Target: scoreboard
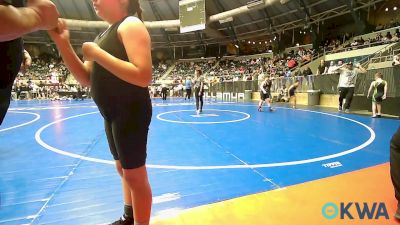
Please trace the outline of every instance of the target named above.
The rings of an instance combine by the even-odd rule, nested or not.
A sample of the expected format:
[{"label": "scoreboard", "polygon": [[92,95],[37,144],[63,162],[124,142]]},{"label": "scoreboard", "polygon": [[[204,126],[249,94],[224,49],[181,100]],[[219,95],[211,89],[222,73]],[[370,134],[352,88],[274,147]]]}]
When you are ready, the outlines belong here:
[{"label": "scoreboard", "polygon": [[180,28],[180,32],[183,33],[195,31],[200,30],[204,30],[206,25],[206,19],[205,0],[183,0],[179,1],[179,6]]}]

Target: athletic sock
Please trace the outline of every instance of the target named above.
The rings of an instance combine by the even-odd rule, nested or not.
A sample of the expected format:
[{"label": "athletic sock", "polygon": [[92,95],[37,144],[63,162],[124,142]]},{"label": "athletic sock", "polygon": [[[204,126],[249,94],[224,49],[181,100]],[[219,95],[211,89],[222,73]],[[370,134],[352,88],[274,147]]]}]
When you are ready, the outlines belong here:
[{"label": "athletic sock", "polygon": [[124,205],[124,215],[122,215],[126,218],[124,219],[133,219],[133,207],[129,205]]}]

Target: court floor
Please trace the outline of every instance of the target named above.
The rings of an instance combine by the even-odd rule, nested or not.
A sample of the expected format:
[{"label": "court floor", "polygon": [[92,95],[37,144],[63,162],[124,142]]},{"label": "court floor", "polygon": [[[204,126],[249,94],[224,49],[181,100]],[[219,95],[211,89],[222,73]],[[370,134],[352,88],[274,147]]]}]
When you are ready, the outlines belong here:
[{"label": "court floor", "polygon": [[[383,184],[390,190],[390,182],[388,178],[389,140],[400,124],[400,120],[386,119],[374,119],[369,117],[350,114],[342,114],[316,107],[293,110],[282,105],[277,107],[275,112],[258,112],[255,104],[218,102],[207,103],[202,114],[196,115],[193,103],[179,99],[165,101],[153,100],[153,117],[149,134],[148,153],[148,164],[150,180],[153,190],[153,224],[217,224],[291,224],[286,222],[279,223],[266,219],[281,214],[272,210],[283,207],[289,211],[301,201],[304,208],[315,208],[308,216],[315,214],[320,220],[314,223],[307,217],[308,224],[321,224],[321,203],[329,201],[327,193],[318,195],[331,187],[337,192],[342,187],[344,191],[336,193],[336,200],[341,202],[340,195],[346,196],[345,201],[362,200],[362,196],[351,200],[349,193],[364,193],[365,200],[375,189],[369,189],[367,184],[356,189],[350,185],[361,185],[363,181],[378,185]],[[65,224],[69,225],[107,224],[122,215],[122,199],[119,178],[114,168],[104,132],[102,119],[93,101],[87,100],[58,102],[42,101],[23,101],[13,102],[0,131],[0,224]],[[292,195],[281,197],[267,197],[279,193],[291,193],[309,198],[300,200]],[[380,200],[388,203],[391,213],[393,202],[389,194]],[[264,217],[264,222],[245,222],[257,217]],[[251,202],[248,198],[262,199],[262,205]],[[299,215],[285,214],[293,223]],[[217,204],[235,204],[234,209]],[[324,180],[330,184],[322,190]],[[357,181],[348,176],[358,176]],[[312,197],[315,192],[318,203]],[[366,171],[376,171],[377,167],[380,172],[361,172]]]}]

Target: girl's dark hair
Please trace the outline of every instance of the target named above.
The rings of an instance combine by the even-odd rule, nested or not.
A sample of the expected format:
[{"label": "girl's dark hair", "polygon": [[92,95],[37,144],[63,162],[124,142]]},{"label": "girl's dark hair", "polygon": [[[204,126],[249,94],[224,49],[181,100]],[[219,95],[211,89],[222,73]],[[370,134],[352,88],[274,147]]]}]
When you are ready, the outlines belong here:
[{"label": "girl's dark hair", "polygon": [[137,14],[137,17],[141,20],[143,20],[142,12],[143,12],[140,6],[140,4],[139,0],[129,0],[128,8],[128,12],[130,15],[134,15]]}]

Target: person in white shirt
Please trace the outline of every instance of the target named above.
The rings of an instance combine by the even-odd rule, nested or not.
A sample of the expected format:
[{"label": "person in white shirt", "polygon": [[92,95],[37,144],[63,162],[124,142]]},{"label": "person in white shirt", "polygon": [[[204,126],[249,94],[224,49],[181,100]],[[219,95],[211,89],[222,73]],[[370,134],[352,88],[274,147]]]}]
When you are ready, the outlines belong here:
[{"label": "person in white shirt", "polygon": [[352,62],[346,64],[344,64],[336,69],[335,72],[339,72],[340,74],[338,86],[338,90],[340,95],[339,98],[339,112],[343,111],[343,100],[346,99],[344,107],[345,113],[349,113],[350,106],[354,95],[354,91],[356,83],[357,75],[360,73],[364,73],[368,72],[360,65],[357,65],[357,68],[354,68]]},{"label": "person in white shirt", "polygon": [[178,95],[179,97],[183,97],[183,93],[184,87],[182,83],[183,82],[179,82],[178,86],[177,87]]}]

